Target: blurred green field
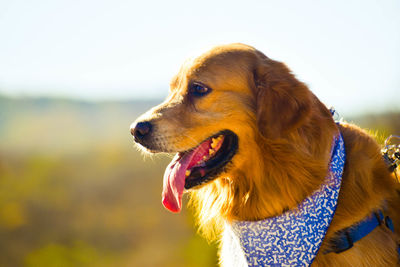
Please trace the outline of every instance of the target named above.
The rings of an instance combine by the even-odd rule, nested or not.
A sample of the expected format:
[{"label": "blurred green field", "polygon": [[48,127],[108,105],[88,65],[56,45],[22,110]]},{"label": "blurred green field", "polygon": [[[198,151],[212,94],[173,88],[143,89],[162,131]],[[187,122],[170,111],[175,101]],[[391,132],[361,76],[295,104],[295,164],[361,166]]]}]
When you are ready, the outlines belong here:
[{"label": "blurred green field", "polygon": [[[14,98],[0,97],[0,266],[214,266],[217,262],[215,244],[208,244],[196,234],[190,211],[184,208],[182,214],[171,214],[161,206],[162,175],[169,160],[168,156],[144,157],[134,148],[128,125],[141,113],[159,101],[146,101],[89,103],[77,100]],[[377,133],[381,141],[390,133],[400,134],[400,113],[394,113],[347,118]]]}]

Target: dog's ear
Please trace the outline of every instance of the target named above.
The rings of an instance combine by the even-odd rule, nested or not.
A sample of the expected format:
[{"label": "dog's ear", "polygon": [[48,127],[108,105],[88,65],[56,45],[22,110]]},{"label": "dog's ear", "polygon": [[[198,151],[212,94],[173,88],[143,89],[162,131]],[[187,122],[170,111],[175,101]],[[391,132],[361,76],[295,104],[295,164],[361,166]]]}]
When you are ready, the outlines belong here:
[{"label": "dog's ear", "polygon": [[285,64],[269,59],[260,53],[254,72],[255,95],[256,105],[257,126],[263,136],[267,138],[273,139],[282,137],[292,130],[297,128],[308,119],[312,104],[312,94],[309,90],[306,85],[297,80]]}]

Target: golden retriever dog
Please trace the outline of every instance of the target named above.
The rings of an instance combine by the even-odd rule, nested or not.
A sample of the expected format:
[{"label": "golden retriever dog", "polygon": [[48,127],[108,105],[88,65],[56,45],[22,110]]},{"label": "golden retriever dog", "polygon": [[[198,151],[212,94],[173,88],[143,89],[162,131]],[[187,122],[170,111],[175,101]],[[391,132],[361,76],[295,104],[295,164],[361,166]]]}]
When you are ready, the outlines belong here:
[{"label": "golden retriever dog", "polygon": [[[132,124],[131,132],[135,140],[145,150],[152,153],[177,153],[165,172],[162,200],[165,207],[174,212],[180,211],[183,193],[190,194],[190,204],[195,208],[199,229],[208,239],[222,239],[222,251],[227,245],[224,238],[226,227],[235,222],[254,222],[279,216],[295,208],[323,184],[328,172],[334,138],[340,134],[343,138],[346,156],[340,191],[335,212],[316,256],[312,261],[312,266],[399,266],[398,250],[400,223],[400,187],[382,158],[380,147],[372,137],[356,126],[345,123],[336,124],[331,113],[307,87],[294,76],[285,64],[271,59],[252,47],[240,43],[215,47],[196,58],[186,61],[170,84],[170,94],[164,102],[145,113]],[[393,221],[395,232],[391,231],[384,222],[343,251],[334,251],[332,241],[345,229],[349,229],[375,214],[379,209]],[[230,266],[235,255],[220,253],[221,265]]]}]

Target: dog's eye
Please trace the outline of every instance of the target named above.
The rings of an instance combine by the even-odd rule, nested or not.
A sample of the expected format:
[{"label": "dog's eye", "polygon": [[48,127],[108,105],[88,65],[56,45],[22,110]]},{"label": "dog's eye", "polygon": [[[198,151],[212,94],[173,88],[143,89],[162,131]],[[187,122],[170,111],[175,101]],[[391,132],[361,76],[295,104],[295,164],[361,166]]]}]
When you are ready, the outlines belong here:
[{"label": "dog's eye", "polygon": [[190,93],[196,96],[203,96],[207,94],[211,91],[211,89],[201,84],[195,83],[193,83],[190,87]]}]

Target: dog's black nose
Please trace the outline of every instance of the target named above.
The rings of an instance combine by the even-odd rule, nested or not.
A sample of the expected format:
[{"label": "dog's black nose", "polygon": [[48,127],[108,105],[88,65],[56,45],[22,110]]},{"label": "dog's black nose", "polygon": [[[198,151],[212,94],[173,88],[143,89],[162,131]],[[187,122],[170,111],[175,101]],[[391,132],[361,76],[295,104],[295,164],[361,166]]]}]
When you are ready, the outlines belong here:
[{"label": "dog's black nose", "polygon": [[135,137],[135,141],[138,141],[143,139],[151,132],[152,126],[150,122],[146,121],[142,122],[138,122],[135,126],[136,127],[131,128],[131,134]]}]

